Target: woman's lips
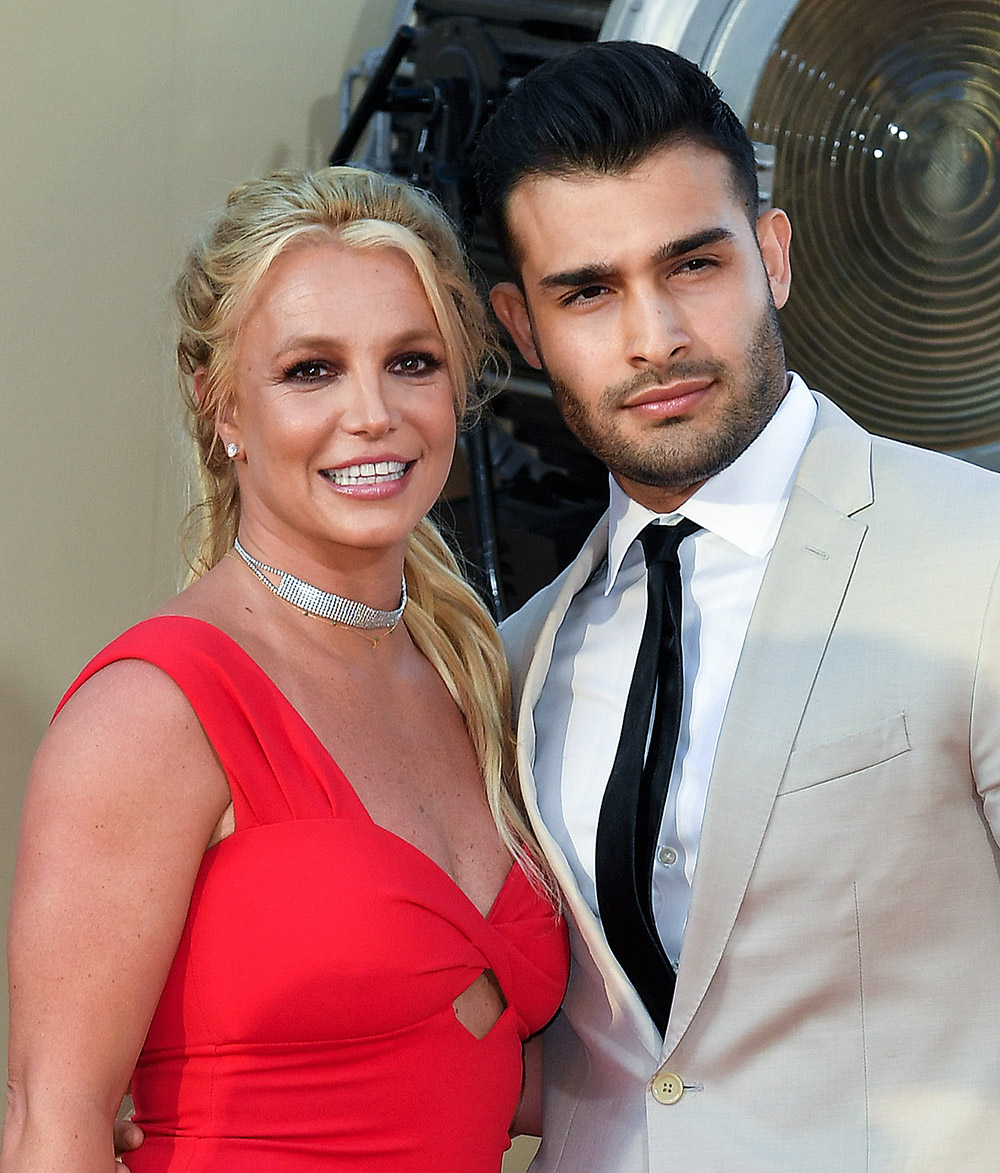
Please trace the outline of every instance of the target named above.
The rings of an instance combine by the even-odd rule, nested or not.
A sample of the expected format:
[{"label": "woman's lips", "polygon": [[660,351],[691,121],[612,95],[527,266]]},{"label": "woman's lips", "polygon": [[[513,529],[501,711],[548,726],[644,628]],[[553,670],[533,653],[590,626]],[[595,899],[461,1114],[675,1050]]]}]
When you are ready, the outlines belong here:
[{"label": "woman's lips", "polygon": [[402,492],[416,461],[403,461],[393,457],[381,460],[355,463],[321,470],[320,474],[337,493],[360,499],[377,499],[388,498]]},{"label": "woman's lips", "polygon": [[322,470],[322,475],[336,485],[348,487],[376,485],[388,483],[399,480],[407,472],[408,464],[399,460],[392,459],[346,465],[342,467]]}]

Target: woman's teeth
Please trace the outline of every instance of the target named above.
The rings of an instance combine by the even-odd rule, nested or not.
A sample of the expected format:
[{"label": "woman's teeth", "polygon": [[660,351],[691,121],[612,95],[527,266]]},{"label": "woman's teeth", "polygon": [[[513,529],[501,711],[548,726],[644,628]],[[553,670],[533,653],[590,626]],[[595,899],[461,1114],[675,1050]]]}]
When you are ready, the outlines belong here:
[{"label": "woman's teeth", "polygon": [[348,486],[353,485],[367,485],[399,479],[406,470],[406,463],[398,461],[382,461],[357,464],[336,469],[324,470],[323,474],[335,484]]}]

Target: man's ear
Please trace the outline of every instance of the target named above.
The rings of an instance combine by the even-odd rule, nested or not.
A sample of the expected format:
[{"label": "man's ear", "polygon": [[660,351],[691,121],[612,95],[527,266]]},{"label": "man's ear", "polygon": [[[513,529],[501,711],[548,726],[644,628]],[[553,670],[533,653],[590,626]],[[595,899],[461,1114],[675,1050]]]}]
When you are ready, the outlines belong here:
[{"label": "man's ear", "polygon": [[508,331],[526,362],[536,369],[542,369],[542,364],[535,343],[532,331],[530,317],[524,296],[520,288],[515,283],[505,282],[492,287],[490,298],[495,314]]},{"label": "man's ear", "polygon": [[773,207],[759,217],[756,230],[761,253],[775,305],[780,308],[787,302],[791,280],[790,258],[791,224],[785,212]]}]

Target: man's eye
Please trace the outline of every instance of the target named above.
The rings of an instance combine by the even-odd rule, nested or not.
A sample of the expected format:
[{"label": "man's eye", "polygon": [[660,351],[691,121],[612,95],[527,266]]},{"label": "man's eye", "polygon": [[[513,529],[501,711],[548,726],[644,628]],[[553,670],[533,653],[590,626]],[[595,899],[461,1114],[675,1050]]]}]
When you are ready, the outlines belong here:
[{"label": "man's eye", "polygon": [[564,304],[569,305],[582,303],[598,298],[606,292],[606,287],[598,285],[592,285],[573,291],[565,300]]},{"label": "man's eye", "polygon": [[715,262],[709,258],[703,257],[694,257],[686,260],[679,266],[677,271],[682,272],[698,272],[715,267]]}]

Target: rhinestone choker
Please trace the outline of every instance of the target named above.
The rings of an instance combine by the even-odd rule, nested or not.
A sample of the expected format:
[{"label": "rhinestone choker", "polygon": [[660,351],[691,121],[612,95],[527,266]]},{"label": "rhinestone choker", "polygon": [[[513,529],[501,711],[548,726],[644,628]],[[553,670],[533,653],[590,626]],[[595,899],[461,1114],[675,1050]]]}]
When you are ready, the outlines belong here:
[{"label": "rhinestone choker", "polygon": [[[290,603],[304,613],[325,619],[336,625],[343,625],[365,630],[388,628],[387,634],[397,626],[405,608],[407,600],[405,576],[402,581],[400,605],[391,611],[377,609],[360,602],[347,599],[333,593],[324,591],[292,575],[262,562],[248,553],[237,538],[234,543],[234,550],[271,592]],[[265,572],[278,576],[279,582],[277,586],[267,577]]]}]

